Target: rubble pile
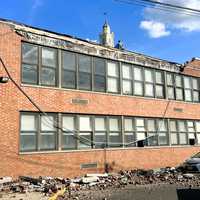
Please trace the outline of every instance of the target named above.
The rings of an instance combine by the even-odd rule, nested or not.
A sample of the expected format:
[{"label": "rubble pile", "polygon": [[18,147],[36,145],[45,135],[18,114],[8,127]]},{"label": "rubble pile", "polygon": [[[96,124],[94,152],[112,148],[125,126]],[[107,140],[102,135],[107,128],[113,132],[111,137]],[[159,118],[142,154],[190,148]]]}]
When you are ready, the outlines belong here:
[{"label": "rubble pile", "polygon": [[19,176],[18,180],[14,180],[10,177],[6,177],[0,178],[0,194],[4,193],[18,193],[39,192],[44,194],[49,200],[64,199],[88,199],[86,198],[79,198],[79,195],[83,195],[82,191],[100,191],[108,189],[122,188],[128,185],[152,185],[171,184],[179,186],[192,188],[193,187],[200,187],[200,174],[184,173],[177,169],[173,167],[168,167],[164,168],[151,170],[141,170],[143,169],[124,171],[119,171],[118,173],[104,174],[87,174],[83,177],[78,177],[73,179],[56,177],[58,178],[46,177],[42,177],[36,178],[24,176]]}]

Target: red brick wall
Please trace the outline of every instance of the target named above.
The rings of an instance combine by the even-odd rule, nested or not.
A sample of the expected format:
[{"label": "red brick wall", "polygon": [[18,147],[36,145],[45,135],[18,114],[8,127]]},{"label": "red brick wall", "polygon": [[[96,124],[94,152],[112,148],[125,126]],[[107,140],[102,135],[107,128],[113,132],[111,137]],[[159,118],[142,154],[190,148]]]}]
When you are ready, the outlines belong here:
[{"label": "red brick wall", "polygon": [[[10,80],[8,84],[0,84],[0,156],[1,160],[0,165],[0,176],[13,175],[11,176],[26,175],[72,176],[87,172],[84,170],[80,170],[80,163],[98,162],[98,170],[102,170],[104,161],[104,151],[100,150],[54,153],[44,154],[40,153],[32,155],[19,155],[19,111],[25,110],[30,111],[36,110],[24,96],[16,88]],[[40,106],[43,111],[51,112],[82,113],[112,115],[147,116],[156,117],[162,117],[167,104],[167,100],[160,100],[121,96],[87,92],[83,92],[49,88],[21,86],[35,102]],[[175,165],[181,162],[195,152],[199,151],[198,147],[182,147],[174,148],[169,147],[165,148],[124,149],[112,150],[107,150],[107,161],[113,164],[114,171],[123,168],[129,169],[136,168],[142,168],[163,167],[167,165]],[[21,37],[13,32],[11,28],[6,25],[0,23],[0,56],[4,61],[14,79],[20,84],[21,52]],[[200,119],[200,109],[199,104],[193,104],[182,102],[178,102],[172,101],[169,106],[165,117],[172,118]],[[71,98],[78,98],[89,99],[89,105],[76,105],[71,103]],[[5,75],[5,72],[0,64],[0,76]],[[184,112],[175,112],[173,108],[181,108]]]}]

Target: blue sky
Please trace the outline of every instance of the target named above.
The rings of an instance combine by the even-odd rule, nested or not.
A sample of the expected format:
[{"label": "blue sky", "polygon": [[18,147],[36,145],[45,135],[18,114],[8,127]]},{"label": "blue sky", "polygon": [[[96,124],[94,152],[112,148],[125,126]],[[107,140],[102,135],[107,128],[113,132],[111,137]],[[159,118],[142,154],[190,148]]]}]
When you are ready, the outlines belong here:
[{"label": "blue sky", "polygon": [[[152,9],[134,5],[120,3],[113,0],[30,0],[7,0],[1,2],[0,11],[0,17],[17,21],[30,25],[58,32],[69,34],[83,39],[98,40],[99,33],[105,20],[104,12],[107,12],[107,18],[112,30],[115,34],[115,41],[122,40],[126,49],[156,57],[176,62],[183,63],[193,57],[200,57],[200,17],[187,16],[182,13],[172,13],[161,11],[156,9]],[[158,0],[164,2],[172,2],[184,6],[192,7],[200,9],[200,0]]]}]

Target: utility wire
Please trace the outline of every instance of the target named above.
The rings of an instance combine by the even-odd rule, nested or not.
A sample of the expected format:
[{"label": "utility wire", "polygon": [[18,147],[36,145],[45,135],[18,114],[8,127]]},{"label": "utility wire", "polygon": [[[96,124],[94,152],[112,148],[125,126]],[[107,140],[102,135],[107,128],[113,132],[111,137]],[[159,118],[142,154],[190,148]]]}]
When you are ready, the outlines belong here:
[{"label": "utility wire", "polygon": [[119,2],[133,5],[133,4],[145,7],[149,7],[153,9],[162,10],[160,11],[174,12],[178,12],[182,14],[191,16],[196,17],[194,16],[199,17],[200,15],[199,16],[200,12],[200,9],[199,12],[196,12],[188,10],[188,11],[184,9],[185,10],[182,10],[179,8],[172,7],[168,6],[169,7],[158,4],[157,5],[153,3],[144,1],[142,0],[133,0],[135,1],[127,0],[116,0],[114,1]]}]

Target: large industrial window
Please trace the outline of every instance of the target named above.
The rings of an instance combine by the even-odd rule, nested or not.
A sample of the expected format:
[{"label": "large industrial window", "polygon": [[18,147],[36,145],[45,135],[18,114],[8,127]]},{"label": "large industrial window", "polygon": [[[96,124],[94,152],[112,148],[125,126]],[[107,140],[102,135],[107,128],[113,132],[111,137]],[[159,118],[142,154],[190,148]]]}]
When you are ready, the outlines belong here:
[{"label": "large industrial window", "polygon": [[118,147],[122,146],[121,128],[121,124],[120,123],[119,118],[110,117],[108,123],[109,121],[109,136],[108,143],[109,147]]},{"label": "large industrial window", "polygon": [[56,68],[57,64],[56,61],[57,59],[56,50],[51,48],[42,48],[42,56],[41,73],[40,80],[42,85],[53,86],[57,85],[56,84]]},{"label": "large industrial window", "polygon": [[145,85],[144,84],[145,88],[144,86],[145,92],[145,96],[150,97],[154,97],[154,83],[153,70],[149,69],[145,69],[144,71],[144,75]]},{"label": "large industrial window", "polygon": [[144,96],[143,95],[143,81],[144,81],[143,77],[143,73],[142,68],[136,67],[133,68],[134,85],[134,95]]},{"label": "large industrial window", "polygon": [[34,114],[25,114],[21,116],[21,122],[20,143],[20,150],[23,151],[36,151],[37,149],[37,124],[38,126],[37,120],[37,116]]},{"label": "large industrial window", "polygon": [[100,58],[94,58],[94,91],[105,92],[106,90],[106,69],[105,60]]},{"label": "large industrial window", "polygon": [[39,146],[40,150],[55,150],[56,148],[56,135],[57,131],[55,127],[55,124],[56,120],[54,115],[49,115],[47,116],[41,116],[41,123],[40,138],[40,142]]},{"label": "large industrial window", "polygon": [[92,128],[91,117],[87,116],[80,116],[79,119],[79,142],[78,147],[79,149],[92,148],[93,145],[91,141],[93,140],[92,135]]},{"label": "large industrial window", "polygon": [[161,98],[167,98],[171,100],[176,100],[192,102],[199,102],[199,79],[197,78],[176,73],[168,72],[164,73],[164,71],[148,67],[124,63],[101,58],[68,51],[60,50],[53,48],[36,45],[28,43],[22,43],[22,67],[21,71],[22,75],[22,83],[31,84],[56,87],[102,92],[116,93],[128,95]]},{"label": "large industrial window", "polygon": [[167,73],[167,93],[168,99],[173,99],[171,100],[175,99],[175,89],[174,78],[173,74],[169,73]]},{"label": "large industrial window", "polygon": [[184,100],[183,95],[183,89],[182,76],[178,75],[175,75],[175,88],[176,100]]},{"label": "large industrial window", "polygon": [[122,67],[122,71],[123,81],[122,85],[123,89],[123,94],[132,94],[132,69],[131,65],[127,65],[123,64]]},{"label": "large industrial window", "polygon": [[117,63],[113,62],[107,62],[107,91],[113,93],[118,93],[119,91],[119,65]]},{"label": "large industrial window", "polygon": [[22,81],[23,83],[34,84],[38,84],[38,51],[38,47],[34,45],[28,44],[23,44],[22,47]]},{"label": "large industrial window", "polygon": [[76,88],[76,63],[75,54],[73,53],[68,52],[64,51],[62,53],[62,87],[67,88]]},{"label": "large industrial window", "polygon": [[80,89],[87,90],[91,90],[92,86],[92,81],[91,64],[91,57],[83,55],[79,55],[78,58],[78,76],[79,74],[78,78],[79,82],[78,87]]},{"label": "large industrial window", "polygon": [[158,122],[158,126],[157,124],[158,128],[158,141],[159,145],[167,145],[168,143],[168,134],[167,121],[165,120],[160,120],[159,118]]},{"label": "large industrial window", "polygon": [[56,126],[57,120],[55,115],[49,114],[46,116],[35,113],[31,114],[29,114],[25,113],[21,115],[21,124],[20,145],[20,150],[23,151],[35,151],[42,150],[40,151],[51,150],[56,150],[57,136],[57,131]]},{"label": "large industrial window", "polygon": [[95,117],[95,123],[94,121],[95,126],[94,137],[95,148],[105,148],[107,144],[107,140],[106,127],[106,122],[105,117]]},{"label": "large industrial window", "polygon": [[77,137],[78,139],[78,135],[77,132],[75,128],[75,118],[76,117],[72,116],[63,115],[62,118],[62,149],[75,149],[77,144],[76,139]]},{"label": "large industrial window", "polygon": [[145,120],[142,118],[138,118],[135,120],[136,134],[136,138],[138,141],[141,140],[145,140],[147,138],[145,126]]},{"label": "large industrial window", "polygon": [[155,71],[155,97],[159,98],[163,98],[165,97],[164,92],[165,92],[164,87],[164,82],[165,84],[164,80],[164,76],[163,72],[159,71]]},{"label": "large industrial window", "polygon": [[20,122],[20,151],[23,152],[46,151],[64,150],[87,149],[95,148],[97,149],[109,147],[115,148],[119,147],[123,147],[127,148],[139,145],[139,141],[143,140],[145,146],[160,146],[177,145],[200,144],[200,121],[188,120],[164,119],[134,117],[126,116],[122,117],[116,116],[86,115],[64,114],[57,114],[47,113],[47,115],[29,112],[22,112]]},{"label": "large industrial window", "polygon": [[184,86],[185,100],[188,101],[192,101],[192,88],[191,79],[188,77],[184,77]]},{"label": "large industrial window", "polygon": [[154,119],[146,119],[146,125],[147,129],[146,127],[147,133],[147,140],[148,142],[147,141],[148,146],[157,146],[158,144],[158,138],[156,126],[156,120]]},{"label": "large industrial window", "polygon": [[124,139],[125,147],[129,147],[137,145],[136,144],[135,140],[136,141],[134,126],[134,119],[132,118],[124,118]]}]

